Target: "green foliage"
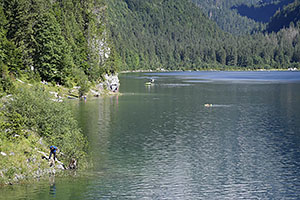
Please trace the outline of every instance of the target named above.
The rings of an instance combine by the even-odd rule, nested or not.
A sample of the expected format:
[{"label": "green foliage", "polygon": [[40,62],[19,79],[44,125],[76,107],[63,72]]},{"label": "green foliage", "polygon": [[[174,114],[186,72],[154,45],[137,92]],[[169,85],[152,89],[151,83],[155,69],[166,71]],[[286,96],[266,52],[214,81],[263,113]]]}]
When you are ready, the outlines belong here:
[{"label": "green foliage", "polygon": [[[298,61],[298,51],[300,28],[296,26],[288,29],[283,29],[275,34],[263,34],[259,32],[251,35],[245,35],[235,36],[224,32],[220,29],[201,12],[200,8],[194,6],[193,2],[180,0],[166,1],[159,0],[148,2],[147,1],[125,0],[121,1],[113,0],[108,2],[109,8],[109,29],[114,46],[119,56],[117,60],[122,62],[122,70],[152,69],[163,68],[172,70],[189,69],[219,69],[219,65],[223,66],[227,66],[221,69],[256,69],[268,67],[273,68],[288,68]],[[226,1],[228,5],[224,2],[216,1],[217,5],[229,7],[233,1]]]},{"label": "green foliage", "polygon": [[89,90],[89,85],[88,80],[84,78],[80,78],[79,83],[78,81],[79,88],[80,86],[79,91],[79,97],[81,97],[85,95]]},{"label": "green foliage", "polygon": [[[7,31],[5,28],[6,23],[7,25],[7,20],[5,16],[4,12],[1,6],[0,7],[0,62],[1,68],[5,69],[1,69],[2,77],[2,82],[7,79],[8,72],[9,73],[15,74],[13,75],[19,74],[19,67],[22,66],[20,53],[16,48],[13,42],[9,41],[6,36],[7,35]],[[2,76],[4,76],[3,72],[5,72],[6,78]]]},{"label": "green foliage", "polygon": [[5,176],[7,176],[9,178],[13,178],[14,175],[16,171],[16,168],[12,167],[11,167],[6,171]]},{"label": "green foliage", "polygon": [[[61,84],[74,85],[79,84],[79,82],[70,82],[75,80],[73,72],[78,70],[82,71],[84,76],[91,82],[95,82],[101,79],[102,74],[111,70],[104,63],[105,59],[100,62],[99,52],[101,48],[99,41],[106,41],[105,34],[105,23],[106,15],[104,2],[101,0],[88,0],[84,1],[78,0],[53,1],[49,0],[0,0],[0,63],[8,66],[9,73],[17,77],[21,76],[34,79],[38,78],[50,82],[57,82]],[[116,67],[114,65],[110,65],[114,71]],[[95,41],[97,41],[95,45],[91,45]]]},{"label": "green foliage", "polygon": [[33,27],[35,40],[37,42],[37,46],[33,57],[34,61],[34,66],[38,66],[35,68],[43,80],[53,81],[57,82],[62,83],[65,78],[72,67],[73,63],[70,55],[71,51],[68,51],[68,47],[61,32],[60,27],[57,22],[54,16],[50,13],[43,13],[40,17],[36,23]]},{"label": "green foliage", "polygon": [[[247,35],[234,36],[224,32],[220,29],[210,19],[215,20],[222,29],[240,34],[251,31],[245,27],[261,29],[260,25],[240,16],[231,7],[247,3],[243,0],[217,1],[188,0],[182,1],[178,0],[168,1],[157,0],[153,1],[132,0],[120,1],[89,0],[85,1],[75,0],[56,1],[44,0],[1,0],[0,7],[0,64],[8,67],[8,76],[17,77],[23,76],[30,79],[40,79],[69,86],[79,85],[86,89],[90,82],[100,82],[104,73],[113,73],[119,70],[154,69],[160,68],[175,69],[196,69],[205,63],[211,66],[220,64],[232,67],[260,67],[265,64],[274,67],[280,65],[288,66],[298,61],[298,40],[299,28],[296,24],[290,29],[274,35],[265,35],[258,33],[251,36]],[[248,6],[258,4],[258,0],[247,1]],[[289,10],[296,10],[296,2],[294,6],[289,6]],[[208,15],[201,13],[202,8]],[[200,6],[195,8],[195,3]],[[292,37],[293,42],[289,42]]]},{"label": "green foliage", "polygon": [[[225,65],[230,69],[235,67],[250,68],[259,68],[264,66],[275,67],[282,66],[287,67],[298,62],[299,42],[299,27],[292,16],[298,15],[299,0],[287,7],[273,18],[275,24],[281,21],[292,26],[274,34],[260,34],[262,26],[238,14],[232,7],[242,4],[249,6],[256,4],[262,6],[273,4],[279,5],[279,1],[239,0],[220,1],[188,0],[156,0],[152,1],[132,0],[113,0],[109,1],[99,0],[68,0],[62,1],[40,0],[0,0],[0,65],[7,67],[6,79],[1,77],[1,90],[6,91],[9,86],[9,78],[22,76],[29,79],[36,80],[40,79],[69,86],[79,85],[83,88],[81,94],[85,92],[89,85],[102,80],[103,74],[123,70],[150,69],[164,68],[171,69],[203,69],[210,68],[215,65]],[[222,29],[241,36],[235,36],[222,31],[211,19],[216,21]],[[257,32],[252,35],[241,35],[248,32],[255,27]],[[287,15],[287,18],[278,17]]]},{"label": "green foliage", "polygon": [[38,174],[41,169],[49,168],[48,162],[43,159],[38,159],[42,156],[38,151],[44,152],[49,151],[40,143],[41,139],[32,133],[27,138],[23,137],[15,138],[14,140],[8,139],[3,137],[4,134],[0,131],[0,151],[5,152],[8,156],[1,156],[0,168],[2,172],[2,176],[0,178],[0,184],[7,184],[15,181],[16,176],[14,175],[22,176],[27,179],[27,178],[36,176],[38,171]]},{"label": "green foliage", "polygon": [[12,79],[9,74],[8,67],[4,64],[0,62],[0,97],[1,97],[6,93],[10,93],[14,91],[14,85]]},{"label": "green foliage", "polygon": [[183,65],[199,64],[200,60],[214,61],[216,59],[207,54],[215,51],[209,47],[212,43],[213,36],[216,43],[225,35],[216,26],[215,24],[211,22],[190,2],[175,0],[177,1],[154,1],[152,2],[127,0],[129,1],[109,1],[109,27],[111,36],[117,53],[118,51],[120,60],[123,64],[122,69],[125,70],[165,68],[172,69],[177,69]]},{"label": "green foliage", "polygon": [[69,159],[73,157],[79,158],[83,158],[85,154],[84,151],[87,146],[86,139],[82,134],[78,126],[77,122],[74,118],[68,103],[59,103],[51,100],[48,94],[44,90],[43,88],[35,86],[31,88],[22,87],[17,89],[11,100],[7,101],[4,106],[3,114],[5,123],[2,125],[1,130],[6,133],[6,139],[14,139],[18,134],[19,138],[28,137],[30,132],[36,132],[41,137],[50,145],[54,144],[67,156],[65,159]]}]

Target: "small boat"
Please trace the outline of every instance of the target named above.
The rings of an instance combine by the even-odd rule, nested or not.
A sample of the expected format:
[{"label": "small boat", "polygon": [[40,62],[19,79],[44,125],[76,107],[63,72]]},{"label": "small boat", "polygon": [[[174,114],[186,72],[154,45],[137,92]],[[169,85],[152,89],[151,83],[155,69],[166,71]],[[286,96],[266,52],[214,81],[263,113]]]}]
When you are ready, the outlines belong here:
[{"label": "small boat", "polygon": [[210,104],[204,104],[205,107],[212,107],[214,105]]},{"label": "small boat", "polygon": [[145,83],[145,85],[152,85],[154,83],[154,79],[151,79],[151,80]]}]

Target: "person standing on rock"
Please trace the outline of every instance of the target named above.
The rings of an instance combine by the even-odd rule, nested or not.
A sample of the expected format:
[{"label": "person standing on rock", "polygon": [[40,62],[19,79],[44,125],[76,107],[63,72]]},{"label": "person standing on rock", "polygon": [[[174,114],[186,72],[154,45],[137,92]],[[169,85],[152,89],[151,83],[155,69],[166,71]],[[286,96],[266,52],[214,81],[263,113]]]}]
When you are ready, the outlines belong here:
[{"label": "person standing on rock", "polygon": [[49,159],[50,161],[51,157],[53,153],[54,162],[56,158],[56,151],[59,149],[57,147],[52,145],[51,147],[50,145],[50,151]]}]

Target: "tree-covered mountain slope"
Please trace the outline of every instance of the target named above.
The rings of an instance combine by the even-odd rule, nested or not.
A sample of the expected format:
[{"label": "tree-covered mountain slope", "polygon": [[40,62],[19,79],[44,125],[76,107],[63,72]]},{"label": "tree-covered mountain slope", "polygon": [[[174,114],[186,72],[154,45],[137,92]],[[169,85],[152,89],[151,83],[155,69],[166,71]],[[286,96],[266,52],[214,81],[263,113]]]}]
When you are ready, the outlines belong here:
[{"label": "tree-covered mountain slope", "polygon": [[216,22],[221,29],[227,32],[234,34],[241,34],[250,33],[254,29],[259,29],[261,24],[252,19],[245,16],[241,16],[236,9],[232,9],[236,6],[245,5],[250,6],[258,4],[261,1],[257,0],[228,0],[224,1],[220,0],[209,0],[211,1],[203,0],[192,0],[196,5],[200,7],[207,16],[212,20]]},{"label": "tree-covered mountain slope", "polygon": [[135,0],[113,0],[109,2],[109,25],[112,39],[126,69],[146,68],[144,69],[163,68],[177,69],[178,67],[193,64],[198,65],[204,60],[216,59],[210,57],[215,55],[211,51],[222,43],[223,38],[231,37],[220,31],[216,24],[209,20],[194,4],[189,1],[175,0],[169,1],[155,0],[151,1]]},{"label": "tree-covered mountain slope", "polygon": [[193,2],[186,0],[155,0],[151,1],[135,0],[112,0],[108,2],[108,24],[111,40],[122,64],[121,70],[152,69],[162,68],[171,69],[215,69],[246,68],[250,69],[259,68],[286,68],[290,66],[298,65],[300,60],[297,54],[300,46],[299,26],[292,29],[283,30],[276,34],[265,34],[260,33],[253,35],[234,36],[221,30],[218,26],[205,15],[199,7],[195,7]]},{"label": "tree-covered mountain slope", "polygon": [[288,5],[281,10],[277,11],[273,17],[272,17],[270,22],[267,25],[266,31],[270,32],[274,31],[277,32],[281,29],[285,27],[289,27],[291,24],[292,22],[292,26],[295,26],[300,20],[300,0],[295,0],[294,2]]},{"label": "tree-covered mountain slope", "polygon": [[[28,79],[45,80],[70,86],[99,81],[102,74],[116,71],[120,66],[119,70],[150,69],[164,68],[173,69],[195,69],[235,67],[264,68],[287,67],[299,62],[296,53],[299,45],[299,27],[295,26],[291,30],[285,29],[275,34],[263,34],[235,36],[220,29],[210,17],[203,13],[204,5],[209,6],[213,5],[221,10],[245,2],[244,0],[234,0],[226,1],[214,0],[212,4],[198,0],[199,6],[195,6],[195,0],[154,0],[150,1],[136,0],[66,0],[62,1],[42,0],[0,0],[0,46],[1,82],[5,82],[10,77],[26,76]],[[259,1],[253,0],[246,5],[251,5]],[[260,5],[264,5],[267,1],[263,1]]]}]

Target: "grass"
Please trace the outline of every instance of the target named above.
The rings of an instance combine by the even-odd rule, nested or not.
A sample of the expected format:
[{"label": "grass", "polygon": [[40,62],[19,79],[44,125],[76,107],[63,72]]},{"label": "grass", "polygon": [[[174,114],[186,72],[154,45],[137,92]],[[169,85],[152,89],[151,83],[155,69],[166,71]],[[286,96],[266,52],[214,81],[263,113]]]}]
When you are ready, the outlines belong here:
[{"label": "grass", "polygon": [[61,86],[53,85],[45,85],[41,83],[30,84],[23,81],[18,80],[14,83],[16,90],[11,96],[0,99],[0,185],[11,184],[24,181],[35,178],[39,178],[55,171],[55,168],[50,168],[48,161],[42,158],[43,152],[49,155],[48,145],[53,144],[59,147],[65,155],[61,154],[61,161],[67,166],[70,159],[75,155],[77,159],[81,159],[80,165],[81,169],[85,167],[86,158],[85,147],[86,141],[79,128],[77,122],[72,115],[67,103],[58,103],[51,101],[60,98],[65,98],[72,95],[78,98],[78,90],[65,88]]},{"label": "grass", "polygon": [[46,152],[48,151],[47,147],[43,144],[41,139],[33,133],[30,133],[28,137],[17,138],[9,139],[1,137],[0,141],[1,143],[0,150],[2,154],[0,156],[0,185],[10,184],[29,179],[34,178],[41,177],[43,169],[49,168],[48,161],[44,159],[41,159],[42,154],[38,151]]}]

